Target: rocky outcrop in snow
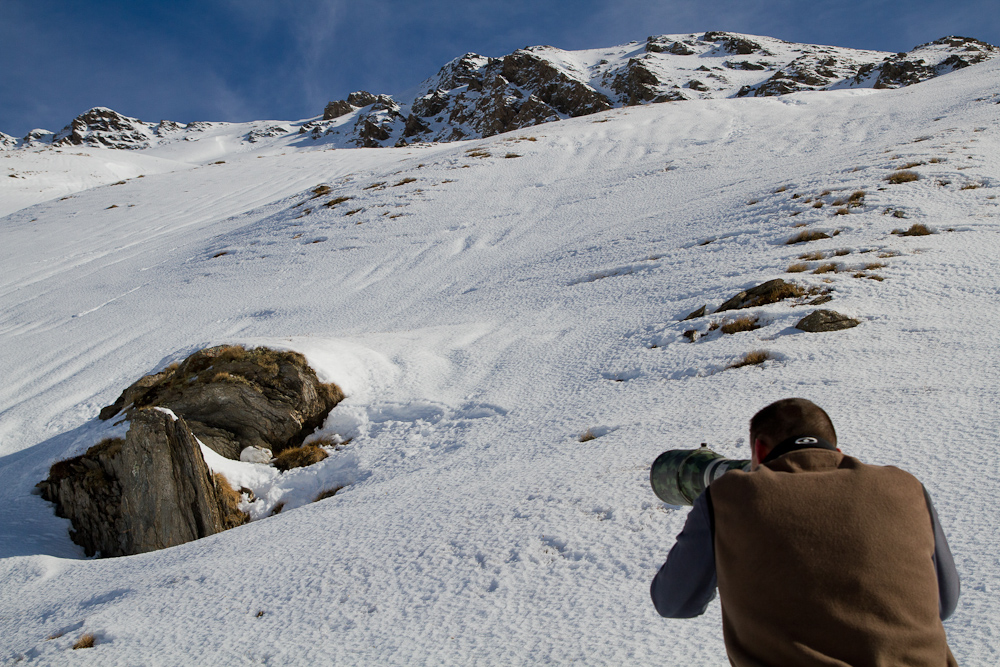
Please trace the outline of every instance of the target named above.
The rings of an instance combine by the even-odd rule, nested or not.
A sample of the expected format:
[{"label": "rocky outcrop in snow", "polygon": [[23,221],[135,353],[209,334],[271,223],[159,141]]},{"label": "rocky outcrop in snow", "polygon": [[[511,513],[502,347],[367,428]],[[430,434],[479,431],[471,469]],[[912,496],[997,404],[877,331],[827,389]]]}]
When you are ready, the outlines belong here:
[{"label": "rocky outcrop in snow", "polygon": [[18,142],[16,138],[6,134],[0,132],[0,150],[10,150],[16,148],[18,144]]},{"label": "rocky outcrop in snow", "polygon": [[184,421],[160,410],[145,408],[130,413],[130,428],[125,438],[105,441],[89,449],[85,454],[53,465],[49,477],[38,485],[43,498],[55,503],[57,515],[70,519],[73,527],[71,537],[90,556],[114,557],[142,553],[177,545],[245,523],[249,519],[237,508],[238,498],[222,477],[210,475],[196,439]]},{"label": "rocky outcrop in snow", "polygon": [[321,383],[302,355],[292,352],[280,352],[264,348],[248,350],[238,346],[219,346],[196,352],[181,363],[156,374],[143,377],[124,391],[113,405],[105,407],[100,414],[101,419],[111,419],[124,410],[127,415],[137,408],[164,407],[184,418],[197,438],[222,456],[238,461],[242,449],[253,446],[266,448],[277,454],[286,448],[298,446],[309,433],[322,424],[329,412],[344,397],[337,385]]},{"label": "rocky outcrop in snow", "polygon": [[57,514],[72,520],[72,538],[90,555],[121,556],[164,548],[210,535],[246,522],[247,518],[238,508],[239,496],[221,476],[209,474],[198,441],[229,459],[242,460],[242,452],[293,453],[344,396],[337,386],[320,382],[301,354],[259,348],[248,350],[238,346],[221,346],[198,351],[181,363],[141,379],[126,389],[115,403],[101,411],[100,417],[106,420],[121,415],[130,423],[126,438],[103,441],[80,456],[53,464],[48,478],[38,484],[42,497],[56,504]]}]

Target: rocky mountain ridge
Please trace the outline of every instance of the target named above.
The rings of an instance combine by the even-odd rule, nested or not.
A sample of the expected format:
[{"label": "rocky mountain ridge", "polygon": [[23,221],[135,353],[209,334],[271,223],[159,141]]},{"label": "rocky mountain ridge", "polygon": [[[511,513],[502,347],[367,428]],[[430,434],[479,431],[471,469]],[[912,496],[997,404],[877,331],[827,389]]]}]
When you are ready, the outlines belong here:
[{"label": "rocky mountain ridge", "polygon": [[[242,140],[252,143],[292,133],[296,127],[302,141],[328,142],[347,147],[398,146],[416,142],[443,142],[485,137],[545,123],[631,105],[702,99],[781,95],[798,92],[856,88],[896,88],[911,85],[995,57],[1000,48],[975,39],[951,36],[923,44],[903,54],[784,42],[774,38],[716,31],[699,34],[649,36],[644,43],[635,42],[607,49],[567,51],[548,46],[529,47],[498,58],[468,53],[452,61],[418,87],[415,95],[402,97],[358,91],[325,107],[322,117],[297,123],[251,122]],[[23,147],[80,145],[118,149],[141,149],[178,140],[196,141],[205,129],[224,124],[199,122],[184,124],[166,120],[150,124],[101,107],[87,111],[58,133],[36,129],[20,140],[0,133],[0,151]]]}]

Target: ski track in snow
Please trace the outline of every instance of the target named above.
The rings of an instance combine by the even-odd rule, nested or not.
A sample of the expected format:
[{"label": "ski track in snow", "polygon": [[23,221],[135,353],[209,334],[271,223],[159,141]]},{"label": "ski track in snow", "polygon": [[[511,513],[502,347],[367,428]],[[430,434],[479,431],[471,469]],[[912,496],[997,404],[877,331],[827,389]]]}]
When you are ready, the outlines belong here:
[{"label": "ski track in snow", "polygon": [[[648,464],[664,449],[710,444],[722,454],[744,457],[746,420],[765,403],[793,394],[811,398],[831,412],[846,453],[913,471],[932,494],[962,576],[962,599],[945,629],[960,664],[987,665],[1000,661],[1000,542],[995,529],[1000,477],[990,464],[1000,426],[996,407],[1000,150],[1000,62],[992,61],[902,90],[806,93],[777,98],[699,101],[620,109],[477,141],[395,149],[303,149],[287,136],[240,148],[222,136],[208,153],[79,151],[81,155],[26,150],[3,158],[52,177],[47,200],[7,199],[0,230],[0,501],[5,509],[0,525],[0,660],[34,665],[349,664],[726,664],[717,601],[700,619],[660,620],[648,599],[648,586],[687,514],[658,502],[648,487]],[[95,415],[133,381],[204,346],[226,342],[297,349],[349,395],[331,414],[325,430],[355,439],[324,462],[272,488],[297,502],[281,514],[161,552],[108,560],[86,560],[48,504],[30,492],[51,465],[124,428],[98,422]],[[808,335],[792,328],[812,307],[778,303],[754,309],[762,328],[727,336],[707,328],[743,311],[679,322],[703,303],[712,310],[738,291],[775,277],[833,291],[828,307],[863,320],[854,330]],[[823,250],[841,271],[785,273],[803,253]],[[114,186],[88,174],[110,154],[127,182]],[[914,160],[921,180],[895,186],[883,181],[891,169]],[[333,498],[310,504],[304,494],[337,480],[352,482]],[[864,189],[864,206],[836,216],[832,200]],[[763,367],[725,368],[754,348],[772,353]],[[783,244],[804,228],[838,235],[806,244]],[[890,234],[917,221],[940,232],[917,238]],[[84,631],[97,636],[93,650],[69,650]],[[691,327],[706,335],[690,343],[683,333]],[[310,189],[322,183],[332,190],[316,199]]]}]

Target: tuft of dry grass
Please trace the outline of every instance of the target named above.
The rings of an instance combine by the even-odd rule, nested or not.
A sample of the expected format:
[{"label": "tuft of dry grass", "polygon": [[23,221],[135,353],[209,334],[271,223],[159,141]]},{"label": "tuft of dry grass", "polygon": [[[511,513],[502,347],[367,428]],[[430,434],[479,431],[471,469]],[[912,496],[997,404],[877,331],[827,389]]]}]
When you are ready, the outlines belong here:
[{"label": "tuft of dry grass", "polygon": [[747,205],[752,205],[757,204],[759,200],[755,199],[752,199],[747,202]]},{"label": "tuft of dry grass", "polygon": [[891,184],[900,184],[919,180],[920,176],[916,172],[907,170],[903,170],[899,171],[895,171],[884,179]]},{"label": "tuft of dry grass", "polygon": [[831,202],[831,206],[843,206],[846,202],[847,201],[841,198],[839,198]]},{"label": "tuft of dry grass", "polygon": [[466,152],[467,157],[486,158],[491,157],[491,155],[488,151],[480,149],[472,149]]},{"label": "tuft of dry grass", "polygon": [[935,164],[939,163],[944,162],[944,160],[940,158],[936,157],[929,159],[929,163]]},{"label": "tuft of dry grass", "polygon": [[512,152],[507,152],[504,157],[508,159],[513,158],[517,158],[522,157],[522,155]]},{"label": "tuft of dry grass", "polygon": [[817,274],[821,274],[833,272],[839,272],[838,265],[834,263],[826,263],[814,269],[812,273]]},{"label": "tuft of dry grass", "polygon": [[578,439],[580,443],[591,441],[597,439],[598,436],[594,433],[592,429],[589,429],[581,435]]},{"label": "tuft of dry grass", "polygon": [[319,462],[328,457],[327,452],[318,446],[313,444],[310,444],[297,447],[285,449],[274,458],[273,463],[276,468],[283,472],[287,471],[291,469],[311,465]]},{"label": "tuft of dry grass", "polygon": [[838,208],[835,212],[836,215],[846,215],[850,213],[849,209],[846,207],[840,207],[842,208]]},{"label": "tuft of dry grass", "polygon": [[965,185],[964,185],[959,189],[964,190],[971,190],[980,188],[982,186],[978,183],[972,182]]},{"label": "tuft of dry grass", "polygon": [[313,502],[318,502],[325,499],[332,497],[345,487],[343,486],[336,486],[336,487],[323,491],[316,496]]},{"label": "tuft of dry grass", "polygon": [[797,199],[801,197],[801,194],[797,193],[796,193],[791,196],[792,199]]},{"label": "tuft of dry grass", "polygon": [[915,167],[924,165],[925,163],[921,161],[912,161],[904,164],[895,168],[897,170],[903,170],[910,169]]},{"label": "tuft of dry grass", "polygon": [[410,183],[414,182],[418,179],[411,177],[407,177],[402,179],[391,187],[398,187]]},{"label": "tuft of dry grass", "polygon": [[924,224],[920,223],[914,223],[910,228],[904,231],[899,229],[893,231],[892,233],[900,236],[921,236],[933,234],[934,232]]},{"label": "tuft of dry grass", "polygon": [[739,332],[756,330],[760,328],[757,317],[748,315],[736,319],[725,324],[720,327],[723,334],[734,334]]},{"label": "tuft of dry grass", "polygon": [[813,208],[822,208],[824,204],[824,202],[820,200],[816,200],[812,205]]},{"label": "tuft of dry grass", "polygon": [[864,199],[866,195],[866,191],[862,190],[857,190],[851,194],[848,200],[850,202],[853,204],[855,202],[859,202]]},{"label": "tuft of dry grass", "polygon": [[377,182],[363,188],[364,190],[379,189],[386,187],[386,182]]},{"label": "tuft of dry grass", "polygon": [[825,191],[821,192],[819,196],[826,196],[831,194],[833,192],[830,190],[823,190]]},{"label": "tuft of dry grass", "polygon": [[232,528],[249,522],[249,516],[239,509],[239,505],[242,499],[241,494],[232,488],[225,476],[220,473],[213,473],[212,478],[213,483],[223,516],[222,515],[223,524],[226,529]]},{"label": "tuft of dry grass", "polygon": [[813,251],[815,252],[804,253],[798,256],[798,259],[810,261],[816,261],[821,260],[825,258],[825,253],[818,251]]},{"label": "tuft of dry grass", "polygon": [[849,255],[852,251],[849,249],[842,248],[840,249],[839,249],[834,252],[834,256],[840,257],[843,256]]},{"label": "tuft of dry grass", "polygon": [[728,366],[727,369],[739,368],[752,365],[758,365],[769,359],[770,357],[768,352],[764,350],[756,350],[748,353],[740,360],[733,363]]},{"label": "tuft of dry grass", "polygon": [[358,208],[345,212],[344,216],[351,216],[363,211],[365,209],[361,208]]},{"label": "tuft of dry grass", "polygon": [[73,645],[72,648],[74,650],[87,648],[91,648],[95,645],[96,639],[92,633],[86,633],[80,637]]},{"label": "tuft of dry grass", "polygon": [[819,231],[803,231],[798,234],[789,238],[785,243],[787,245],[809,242],[829,238],[831,237],[827,234]]},{"label": "tuft of dry grass", "polygon": [[319,185],[314,188],[310,191],[314,194],[312,198],[316,198],[328,194],[332,191],[331,187],[327,185]]},{"label": "tuft of dry grass", "polygon": [[352,197],[348,196],[340,196],[326,202],[323,206],[330,208],[337,206],[339,204],[343,203],[352,199]]},{"label": "tuft of dry grass", "polygon": [[795,273],[804,272],[808,270],[808,264],[803,262],[800,262],[789,265],[785,272],[791,273]]},{"label": "tuft of dry grass", "polygon": [[779,187],[773,191],[775,193],[779,193],[784,192],[788,189],[787,188],[786,186],[781,186]]},{"label": "tuft of dry grass", "polygon": [[874,270],[887,267],[887,265],[883,262],[869,262],[864,265],[864,270]]}]

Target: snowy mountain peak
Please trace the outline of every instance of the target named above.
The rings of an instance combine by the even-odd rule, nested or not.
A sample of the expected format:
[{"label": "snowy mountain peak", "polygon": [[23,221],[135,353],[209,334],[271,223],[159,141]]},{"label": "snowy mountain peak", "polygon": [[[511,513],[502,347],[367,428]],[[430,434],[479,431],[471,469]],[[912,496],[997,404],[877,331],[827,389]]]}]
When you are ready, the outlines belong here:
[{"label": "snowy mountain peak", "polygon": [[[414,94],[396,97],[360,91],[326,105],[320,118],[296,124],[303,139],[344,146],[378,147],[481,138],[553,121],[642,104],[752,96],[757,97],[846,88],[899,88],[985,61],[1000,52],[997,47],[972,38],[951,36],[920,45],[905,54],[786,42],[777,38],[718,31],[649,36],[644,43],[635,42],[603,49],[567,51],[550,46],[527,47],[497,58],[469,52],[451,61],[417,87]],[[122,149],[141,149],[180,139],[195,141],[201,131],[218,124],[163,121],[153,125],[99,106],[79,116],[58,134],[36,129],[20,142],[0,137],[0,151],[22,146],[75,145]],[[243,142],[254,143],[292,132],[293,123],[248,123]]]}]

